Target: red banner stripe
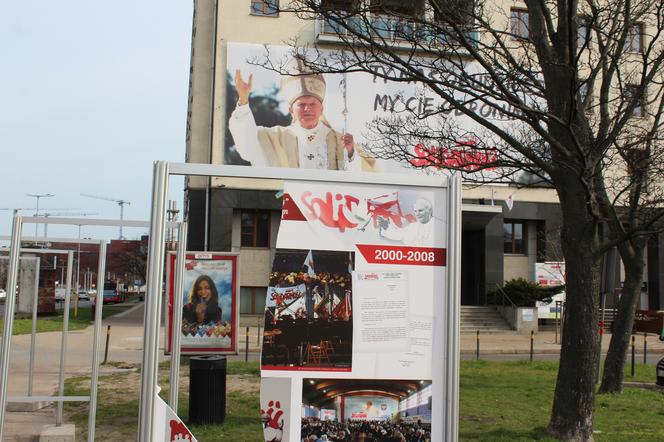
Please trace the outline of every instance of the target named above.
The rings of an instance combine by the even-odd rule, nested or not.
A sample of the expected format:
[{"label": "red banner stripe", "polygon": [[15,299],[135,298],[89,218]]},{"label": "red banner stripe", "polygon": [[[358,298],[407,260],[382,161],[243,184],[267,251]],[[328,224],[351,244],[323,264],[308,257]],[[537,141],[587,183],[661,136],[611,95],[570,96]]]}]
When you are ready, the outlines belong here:
[{"label": "red banner stripe", "polygon": [[417,247],[388,245],[379,245],[357,244],[357,247],[366,261],[372,264],[390,264],[407,265],[430,266],[446,266],[446,248]]}]

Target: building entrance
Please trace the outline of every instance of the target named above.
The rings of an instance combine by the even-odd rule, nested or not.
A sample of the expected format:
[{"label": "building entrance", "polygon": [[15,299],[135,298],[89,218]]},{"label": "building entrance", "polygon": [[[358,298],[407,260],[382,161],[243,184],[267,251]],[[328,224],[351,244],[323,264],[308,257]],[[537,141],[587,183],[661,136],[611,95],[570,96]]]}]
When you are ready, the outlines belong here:
[{"label": "building entrance", "polygon": [[484,230],[463,230],[462,235],[461,247],[462,251],[461,274],[461,305],[484,305],[486,300],[485,277],[485,234]]}]

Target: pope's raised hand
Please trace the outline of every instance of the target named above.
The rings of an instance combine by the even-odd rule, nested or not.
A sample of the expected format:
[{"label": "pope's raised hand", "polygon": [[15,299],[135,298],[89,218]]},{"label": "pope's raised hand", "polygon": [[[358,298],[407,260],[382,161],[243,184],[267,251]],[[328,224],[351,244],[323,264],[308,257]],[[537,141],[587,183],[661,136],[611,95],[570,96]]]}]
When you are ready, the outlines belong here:
[{"label": "pope's raised hand", "polygon": [[349,133],[345,133],[342,137],[343,144],[348,154],[349,158],[353,156],[354,152],[354,139],[353,135]]},{"label": "pope's raised hand", "polygon": [[238,105],[244,105],[248,104],[249,100],[249,95],[251,91],[252,87],[253,79],[253,74],[250,74],[246,82],[243,80],[241,71],[238,68],[235,72],[235,80],[236,88],[238,95]]}]

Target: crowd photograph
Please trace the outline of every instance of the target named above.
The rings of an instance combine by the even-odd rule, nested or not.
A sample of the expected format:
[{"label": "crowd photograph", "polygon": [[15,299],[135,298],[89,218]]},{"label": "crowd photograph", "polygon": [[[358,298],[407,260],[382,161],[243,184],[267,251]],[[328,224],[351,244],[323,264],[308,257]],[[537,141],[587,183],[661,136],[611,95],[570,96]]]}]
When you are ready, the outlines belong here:
[{"label": "crowd photograph", "polygon": [[333,379],[311,378],[303,379],[301,421],[301,440],[305,442],[331,441],[346,442],[360,441],[365,442],[422,442],[431,440],[431,380],[398,380],[342,378]]},{"label": "crowd photograph", "polygon": [[431,440],[430,424],[425,424],[421,422],[401,422],[395,423],[384,421],[354,421],[338,422],[313,418],[303,418],[302,422],[301,437],[302,442],[334,441],[339,442],[427,442]]},{"label": "crowd photograph", "polygon": [[349,372],[352,365],[352,289],[351,274],[354,257],[353,253],[342,251],[299,250],[281,249],[276,252],[267,292],[261,363],[264,369],[323,370],[327,368]]}]

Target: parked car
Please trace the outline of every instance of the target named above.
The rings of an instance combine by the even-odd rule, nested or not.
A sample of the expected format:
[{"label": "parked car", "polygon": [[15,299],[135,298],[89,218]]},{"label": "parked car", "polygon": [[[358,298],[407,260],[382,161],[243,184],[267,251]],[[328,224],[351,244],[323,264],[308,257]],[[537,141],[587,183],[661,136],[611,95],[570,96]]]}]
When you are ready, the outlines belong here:
[{"label": "parked car", "polygon": [[107,289],[109,290],[104,290],[103,295],[103,303],[106,304],[110,304],[119,303],[123,302],[123,298],[117,291],[112,289]]},{"label": "parked car", "polygon": [[81,300],[89,300],[89,295],[87,291],[85,290],[79,290],[77,294],[78,294],[78,299]]},{"label": "parked car", "polygon": [[0,302],[4,302],[6,299],[7,294],[6,293],[5,289],[1,288],[0,289]]}]

